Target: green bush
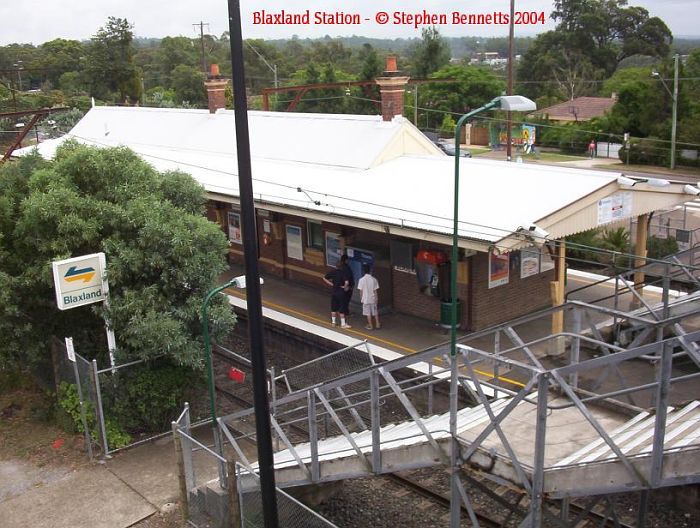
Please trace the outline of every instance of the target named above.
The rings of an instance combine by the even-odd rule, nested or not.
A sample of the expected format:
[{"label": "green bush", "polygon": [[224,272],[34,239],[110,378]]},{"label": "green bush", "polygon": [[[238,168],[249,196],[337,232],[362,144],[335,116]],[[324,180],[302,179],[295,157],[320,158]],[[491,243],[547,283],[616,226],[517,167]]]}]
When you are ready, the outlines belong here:
[{"label": "green bush", "polygon": [[455,133],[456,122],[451,115],[447,114],[444,117],[440,127],[440,133],[445,137],[453,137]]},{"label": "green bush", "polygon": [[[59,386],[58,397],[59,406],[67,415],[70,419],[69,423],[71,432],[85,433],[85,430],[81,415],[80,403],[77,386],[66,382],[61,382]],[[131,443],[131,436],[123,430],[117,421],[111,417],[105,417],[105,428],[107,440],[110,449],[117,449],[123,447]],[[93,405],[88,401],[84,401],[83,406],[90,435],[94,442],[100,443],[96,420],[96,417]]]},{"label": "green bush", "polygon": [[647,257],[654,259],[661,259],[667,256],[678,252],[679,250],[678,243],[674,237],[670,237],[665,239],[653,236],[648,238],[647,245]]},{"label": "green bush", "polygon": [[[644,165],[664,166],[669,165],[670,151],[657,142],[650,139],[639,139],[630,142],[629,153],[629,164]],[[621,161],[626,163],[628,159],[627,146],[623,146],[619,151],[618,157]]]},{"label": "green bush", "polygon": [[141,433],[162,432],[168,429],[172,421],[179,413],[194,388],[201,386],[202,373],[186,367],[161,362],[153,364],[126,369],[119,374],[115,384],[108,383],[102,384],[108,394],[108,407],[115,418],[126,430],[134,434]]}]

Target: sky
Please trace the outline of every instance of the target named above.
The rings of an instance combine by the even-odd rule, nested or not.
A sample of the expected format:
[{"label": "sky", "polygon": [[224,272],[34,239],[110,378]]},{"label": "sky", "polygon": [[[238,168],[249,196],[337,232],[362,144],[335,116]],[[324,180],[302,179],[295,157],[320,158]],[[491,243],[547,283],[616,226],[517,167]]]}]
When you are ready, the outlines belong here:
[{"label": "sky", "polygon": [[[401,15],[421,14],[424,10],[433,15],[445,14],[448,24],[438,26],[444,36],[507,36],[508,25],[491,22],[480,25],[453,24],[453,13],[484,15],[509,11],[510,0],[269,0],[263,1],[241,0],[243,38],[288,38],[295,34],[302,38],[311,37],[359,35],[378,38],[420,37],[420,23],[414,24],[407,15],[401,21]],[[109,16],[125,18],[134,25],[134,34],[139,37],[196,36],[199,29],[192,25],[201,21],[209,25],[205,32],[218,36],[228,29],[228,0],[22,0],[18,2],[3,0],[0,4],[0,45],[15,43],[31,43],[37,45],[56,38],[83,40],[91,37],[106,21]],[[652,16],[660,16],[676,36],[698,36],[697,15],[700,8],[700,0],[630,0],[630,4],[647,8]],[[516,36],[531,36],[554,27],[549,17],[553,4],[552,0],[516,0],[516,11],[543,13],[547,23],[521,24],[515,26]],[[255,24],[254,12],[280,13],[283,9],[288,13],[310,13],[310,23],[301,25],[279,24]],[[329,13],[332,17],[337,11],[360,16],[361,25],[332,25],[314,22],[315,12]],[[384,24],[376,22],[384,19],[383,12],[389,16],[389,22]]]}]

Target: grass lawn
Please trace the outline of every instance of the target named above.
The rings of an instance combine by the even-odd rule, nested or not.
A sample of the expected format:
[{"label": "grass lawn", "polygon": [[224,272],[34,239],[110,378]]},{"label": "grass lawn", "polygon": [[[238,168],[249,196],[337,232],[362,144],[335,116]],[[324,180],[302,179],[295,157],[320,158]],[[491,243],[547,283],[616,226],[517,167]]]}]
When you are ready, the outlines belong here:
[{"label": "grass lawn", "polygon": [[473,156],[477,156],[482,155],[486,153],[491,152],[491,149],[487,147],[466,147],[466,151],[467,149],[472,155]]},{"label": "grass lawn", "polygon": [[523,155],[523,160],[536,160],[550,162],[558,162],[579,161],[587,159],[586,157],[568,155],[550,152],[538,152],[537,157],[529,154]]}]

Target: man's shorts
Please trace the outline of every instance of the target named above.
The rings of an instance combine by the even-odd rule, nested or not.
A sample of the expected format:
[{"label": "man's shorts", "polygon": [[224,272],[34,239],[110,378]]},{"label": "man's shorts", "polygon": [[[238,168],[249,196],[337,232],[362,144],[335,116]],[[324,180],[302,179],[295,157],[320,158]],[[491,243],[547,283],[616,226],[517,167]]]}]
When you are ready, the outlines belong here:
[{"label": "man's shorts", "polygon": [[331,311],[334,312],[343,311],[345,304],[345,292],[341,291],[332,293],[331,300]]},{"label": "man's shorts", "polygon": [[370,304],[363,304],[363,315],[366,316],[374,316],[378,315],[377,303],[372,303]]}]

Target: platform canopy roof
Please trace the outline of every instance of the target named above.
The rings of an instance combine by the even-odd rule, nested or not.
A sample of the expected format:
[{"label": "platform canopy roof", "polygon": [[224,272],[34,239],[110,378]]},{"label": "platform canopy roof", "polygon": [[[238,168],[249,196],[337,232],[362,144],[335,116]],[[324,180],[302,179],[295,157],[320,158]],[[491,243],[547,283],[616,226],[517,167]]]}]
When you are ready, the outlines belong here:
[{"label": "platform canopy roof", "polygon": [[[410,123],[401,118],[387,124],[371,116],[249,112],[254,196],[258,207],[356,227],[445,244],[451,244],[454,170],[454,158],[444,155]],[[504,252],[533,244],[529,228],[534,225],[547,232],[552,240],[599,226],[611,225],[654,210],[667,209],[691,199],[686,184],[657,179],[626,178],[621,173],[543,165],[460,158],[459,246],[478,251],[494,250]],[[224,110],[216,114],[195,110],[94,107],[70,132],[58,140],[43,143],[38,147],[44,157],[52,157],[58,143],[70,138],[90,145],[130,147],[160,171],[178,169],[187,172],[203,185],[211,198],[236,203],[239,195],[234,137],[234,115]]]}]

